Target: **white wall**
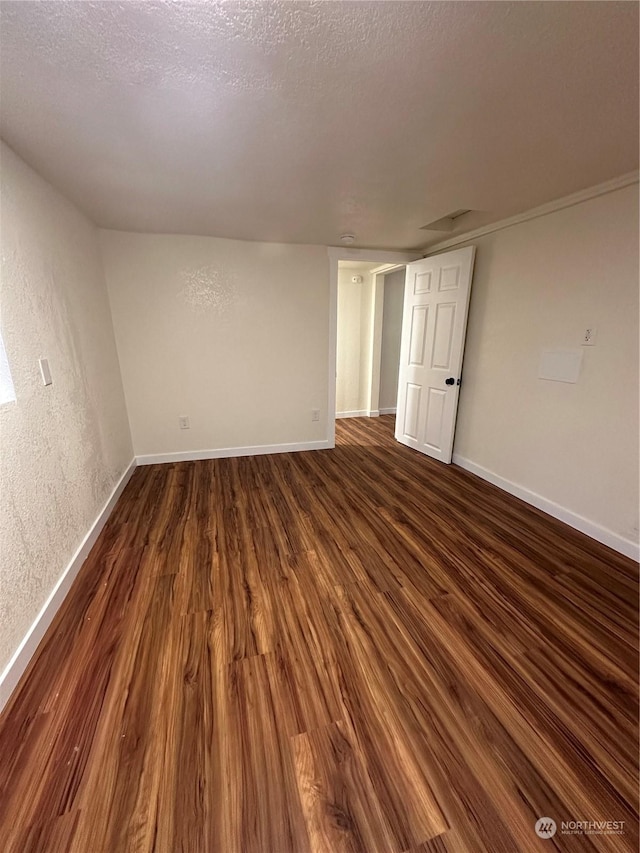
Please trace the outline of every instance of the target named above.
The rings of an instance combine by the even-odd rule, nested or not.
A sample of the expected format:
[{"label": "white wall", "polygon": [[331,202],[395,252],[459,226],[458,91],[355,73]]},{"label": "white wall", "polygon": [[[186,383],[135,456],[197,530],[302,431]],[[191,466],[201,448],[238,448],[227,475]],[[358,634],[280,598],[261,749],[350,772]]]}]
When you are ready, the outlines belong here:
[{"label": "white wall", "polygon": [[[139,234],[103,231],[100,236],[135,453],[142,456],[325,441],[326,437],[329,320],[328,315],[328,257],[324,247],[254,243],[205,237]],[[184,414],[190,418],[191,429],[180,431],[177,419]],[[312,422],[312,409],[320,409],[320,422]]]},{"label": "white wall", "polygon": [[[624,539],[637,541],[638,507],[638,184],[473,240],[477,248],[454,456],[467,460],[554,503]],[[598,326],[597,346],[585,348],[581,374],[577,385],[537,379],[541,349],[580,347],[583,330],[590,325]]]},{"label": "white wall", "polygon": [[361,305],[360,362],[360,400],[362,410],[370,410],[371,395],[374,337],[374,286],[373,277],[366,271],[363,276],[363,282],[361,286]]},{"label": "white wall", "polygon": [[[338,274],[337,344],[336,359],[336,410],[338,414],[368,411],[370,402],[373,332],[373,281],[369,271],[360,267],[351,267],[346,264],[340,264]],[[359,276],[363,279],[361,283],[351,281],[353,276]]]},{"label": "white wall", "polygon": [[364,410],[365,405],[360,393],[361,379],[361,327],[362,305],[362,285],[351,282],[352,270],[340,268],[338,274],[337,336],[336,357],[336,413]]},{"label": "white wall", "polygon": [[400,352],[405,278],[405,268],[386,275],[384,282],[384,293],[381,350],[380,381],[379,405],[380,409],[396,408]]},{"label": "white wall", "polygon": [[[2,219],[0,233],[2,264],[0,303],[2,331],[18,400],[0,407],[0,672],[7,664],[131,460],[132,450],[96,228],[81,214],[2,143],[1,158]],[[37,358],[48,357],[54,384],[43,387]]]}]

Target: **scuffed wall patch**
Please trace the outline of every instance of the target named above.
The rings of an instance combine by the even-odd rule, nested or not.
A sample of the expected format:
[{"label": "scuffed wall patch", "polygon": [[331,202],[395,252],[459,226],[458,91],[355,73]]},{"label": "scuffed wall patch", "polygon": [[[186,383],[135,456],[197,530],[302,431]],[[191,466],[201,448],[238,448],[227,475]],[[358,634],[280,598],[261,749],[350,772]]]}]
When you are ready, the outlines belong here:
[{"label": "scuffed wall patch", "polygon": [[198,312],[204,310],[215,314],[220,317],[226,315],[237,302],[237,286],[235,274],[216,265],[207,265],[196,268],[185,270],[181,276],[183,286],[177,296],[191,309]]}]

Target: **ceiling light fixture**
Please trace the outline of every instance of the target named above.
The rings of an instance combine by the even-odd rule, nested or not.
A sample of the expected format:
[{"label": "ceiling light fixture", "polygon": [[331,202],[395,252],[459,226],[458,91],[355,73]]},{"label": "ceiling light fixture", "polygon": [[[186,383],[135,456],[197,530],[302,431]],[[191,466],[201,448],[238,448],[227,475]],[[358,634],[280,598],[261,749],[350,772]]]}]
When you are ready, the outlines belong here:
[{"label": "ceiling light fixture", "polygon": [[356,239],[355,235],[351,234],[345,234],[340,237],[340,240],[343,244],[350,245],[354,243]]}]

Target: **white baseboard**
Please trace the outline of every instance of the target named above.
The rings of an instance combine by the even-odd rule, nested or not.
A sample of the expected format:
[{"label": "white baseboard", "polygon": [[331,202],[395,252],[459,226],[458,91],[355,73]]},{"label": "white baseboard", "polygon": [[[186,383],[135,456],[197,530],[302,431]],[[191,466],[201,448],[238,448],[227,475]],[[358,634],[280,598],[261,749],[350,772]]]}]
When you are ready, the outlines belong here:
[{"label": "white baseboard", "polygon": [[135,459],[130,463],[69,563],[61,575],[41,610],[6,667],[0,676],[0,712],[5,706],[62,603],[85,560],[103,528],[117,501],[135,470],[136,464]]},{"label": "white baseboard", "polygon": [[557,519],[584,533],[592,538],[637,561],[640,557],[640,545],[613,532],[524,487],[510,481],[458,454],[454,453],[452,461],[457,465],[504,490]]},{"label": "white baseboard", "polygon": [[315,450],[329,449],[333,446],[327,439],[308,442],[224,448],[206,450],[177,452],[162,454],[152,454],[137,456],[136,461],[138,465],[147,465],[173,462],[194,461],[209,459],[285,453]]},{"label": "white baseboard", "polygon": [[350,411],[336,412],[336,419],[342,418],[365,417],[369,416],[369,410],[353,410],[355,411]]},{"label": "white baseboard", "polygon": [[381,415],[394,414],[394,416],[397,412],[397,408],[395,407],[389,407],[387,408],[380,408],[379,413]]},{"label": "white baseboard", "polygon": [[371,410],[367,412],[367,416],[370,417],[379,417],[381,411],[377,410]]}]

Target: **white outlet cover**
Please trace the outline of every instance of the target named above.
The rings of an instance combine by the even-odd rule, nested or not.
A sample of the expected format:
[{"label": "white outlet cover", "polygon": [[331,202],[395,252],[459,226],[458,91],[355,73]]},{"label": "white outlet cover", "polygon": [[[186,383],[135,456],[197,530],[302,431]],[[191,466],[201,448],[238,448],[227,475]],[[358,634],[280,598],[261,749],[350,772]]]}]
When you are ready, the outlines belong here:
[{"label": "white outlet cover", "polygon": [[597,329],[594,325],[586,328],[583,335],[582,346],[595,346],[597,342]]}]

